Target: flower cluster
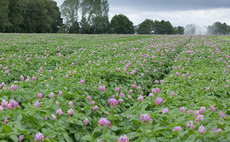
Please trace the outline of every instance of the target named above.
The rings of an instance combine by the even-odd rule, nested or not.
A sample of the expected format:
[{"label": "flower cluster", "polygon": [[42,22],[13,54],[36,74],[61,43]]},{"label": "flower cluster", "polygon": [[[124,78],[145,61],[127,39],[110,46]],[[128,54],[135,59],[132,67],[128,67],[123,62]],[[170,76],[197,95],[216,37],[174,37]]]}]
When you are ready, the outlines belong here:
[{"label": "flower cluster", "polygon": [[38,102],[34,103],[34,104],[38,109],[40,107],[40,103]]},{"label": "flower cluster", "polygon": [[98,123],[100,127],[101,126],[106,125],[109,127],[107,128],[111,128],[111,124],[110,121],[105,118],[101,118]]},{"label": "flower cluster", "polygon": [[118,101],[114,98],[110,98],[108,101],[108,103],[112,108],[117,106],[118,105]]},{"label": "flower cluster", "polygon": [[151,117],[147,114],[141,114],[140,119],[141,122],[144,120],[148,122],[149,124],[151,121]]},{"label": "flower cluster", "polygon": [[198,120],[203,120],[203,118],[204,120],[203,115],[200,115],[200,114],[196,116],[195,121],[196,122],[200,121]]},{"label": "flower cluster", "polygon": [[11,87],[9,89],[12,91],[16,89],[17,89],[17,85],[11,85]]},{"label": "flower cluster", "polygon": [[168,109],[164,109],[163,108],[162,113],[168,113]]},{"label": "flower cluster", "polygon": [[183,114],[185,111],[185,107],[180,107],[180,110]]},{"label": "flower cluster", "polygon": [[224,118],[226,118],[226,114],[225,116],[221,110],[219,114],[219,115]]},{"label": "flower cluster", "polygon": [[209,109],[210,111],[211,109],[214,113],[216,110],[214,107],[214,105],[211,105]]},{"label": "flower cluster", "polygon": [[205,111],[205,107],[201,107],[200,109],[200,113],[204,113]]},{"label": "flower cluster", "polygon": [[44,137],[40,132],[36,134],[34,141],[43,141]]},{"label": "flower cluster", "polygon": [[143,100],[143,96],[140,94],[139,98],[138,96],[138,101],[142,101]]},{"label": "flower cluster", "polygon": [[67,111],[68,113],[68,115],[73,115],[74,114],[74,110],[72,109],[71,109]]},{"label": "flower cluster", "polygon": [[38,93],[38,95],[37,95],[40,100],[43,96],[43,94],[42,93]]},{"label": "flower cluster", "polygon": [[124,136],[120,136],[118,139],[118,142],[129,142],[128,136],[126,135],[122,135]]},{"label": "flower cluster", "polygon": [[88,119],[86,117],[83,121],[85,126],[86,125],[88,124]]},{"label": "flower cluster", "polygon": [[157,97],[157,99],[155,101],[156,105],[160,105],[158,104],[163,103],[163,99],[161,97]]},{"label": "flower cluster", "polygon": [[177,126],[173,128],[174,133],[175,132],[181,130],[182,130],[181,126]]},{"label": "flower cluster", "polygon": [[4,100],[6,99],[2,100],[1,105],[1,109],[0,110],[3,110],[4,108],[4,107],[8,109],[9,110],[10,109],[14,109],[18,108],[18,102],[12,99],[12,101],[11,99],[9,103],[6,101]]},{"label": "flower cluster", "polygon": [[188,128],[191,127],[189,128],[194,129],[194,125],[192,121],[190,121],[186,123],[186,127]]},{"label": "flower cluster", "polygon": [[67,103],[71,106],[72,109],[73,107],[73,102],[71,101]]},{"label": "flower cluster", "polygon": [[101,86],[99,86],[98,90],[106,92],[104,91],[106,91],[105,87]]},{"label": "flower cluster", "polygon": [[198,129],[198,132],[205,133],[206,133],[206,131],[204,127],[203,126],[202,124]]},{"label": "flower cluster", "polygon": [[56,114],[61,115],[62,113],[62,111],[60,107],[56,112]]}]

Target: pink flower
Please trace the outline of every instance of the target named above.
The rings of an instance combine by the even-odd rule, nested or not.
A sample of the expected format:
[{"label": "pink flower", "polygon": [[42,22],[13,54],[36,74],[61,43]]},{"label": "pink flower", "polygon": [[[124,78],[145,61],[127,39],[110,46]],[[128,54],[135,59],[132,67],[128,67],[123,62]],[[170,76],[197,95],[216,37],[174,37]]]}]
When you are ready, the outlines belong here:
[{"label": "pink flower", "polygon": [[61,89],[59,92],[60,97],[61,95],[62,97],[63,92]]},{"label": "pink flower", "polygon": [[195,116],[199,115],[199,110],[197,110],[193,113],[194,115]]},{"label": "pink flower", "polygon": [[42,93],[38,93],[38,95],[37,95],[40,100],[43,96],[43,94]]},{"label": "pink flower", "polygon": [[38,109],[40,107],[40,103],[38,102],[34,103],[34,104]]},{"label": "pink flower", "polygon": [[162,113],[168,113],[168,109],[164,109],[163,108]]},{"label": "pink flower", "polygon": [[149,96],[150,97],[154,98],[155,97],[153,93],[150,93]]},{"label": "pink flower", "polygon": [[177,126],[173,128],[174,133],[175,132],[181,130],[182,130],[181,126]]},{"label": "pink flower", "polygon": [[204,113],[205,111],[205,107],[201,107],[200,109],[200,113]]},{"label": "pink flower", "polygon": [[18,141],[21,142],[23,140],[24,136],[23,135],[19,135]]},{"label": "pink flower", "polygon": [[98,90],[105,91],[106,91],[105,87],[101,86],[99,86]]},{"label": "pink flower", "polygon": [[158,84],[160,82],[157,80],[155,80],[155,84]]},{"label": "pink flower", "polygon": [[62,111],[60,107],[56,112],[56,114],[61,115],[62,113]]},{"label": "pink flower", "polygon": [[187,111],[191,114],[193,114],[193,110],[189,110]]},{"label": "pink flower", "polygon": [[172,92],[170,95],[175,96],[175,93]]},{"label": "pink flower", "polygon": [[52,115],[53,119],[56,120],[57,119],[55,115],[53,113]]},{"label": "pink flower", "polygon": [[186,127],[188,128],[191,127],[189,128],[194,129],[194,125],[192,121],[190,121],[186,123]]},{"label": "pink flower", "polygon": [[180,110],[183,114],[185,111],[185,107],[180,107]]},{"label": "pink flower", "polygon": [[158,104],[163,103],[163,99],[160,97],[158,97],[155,101],[156,105],[160,105]]},{"label": "pink flower", "polygon": [[114,98],[111,98],[108,100],[108,104],[111,106],[109,107],[113,107],[112,108],[117,106],[118,105],[118,101]]},{"label": "pink flower", "polygon": [[85,84],[85,80],[81,80],[80,83],[81,84]]},{"label": "pink flower", "polygon": [[129,142],[128,136],[126,135],[122,136],[121,136],[118,138],[118,142]]},{"label": "pink flower", "polygon": [[214,111],[215,113],[216,109],[214,107],[214,105],[211,105],[209,109],[210,110]]},{"label": "pink flower", "polygon": [[219,115],[224,118],[226,118],[226,117],[222,112],[221,110],[219,114]]},{"label": "pink flower", "polygon": [[72,109],[71,109],[67,111],[68,113],[68,115],[73,115],[74,114],[74,110]]},{"label": "pink flower", "polygon": [[177,72],[176,71],[175,76],[180,76],[180,74],[181,73]]},{"label": "pink flower", "polygon": [[201,125],[198,130],[198,132],[205,133],[206,133],[205,128],[204,129],[203,125]]},{"label": "pink flower", "polygon": [[91,96],[87,96],[87,98],[89,101],[93,98]]},{"label": "pink flower", "polygon": [[41,141],[39,142],[43,141],[44,137],[40,132],[36,134],[34,142],[35,141]]},{"label": "pink flower", "polygon": [[67,103],[71,106],[72,109],[73,106],[73,102],[71,101]]},{"label": "pink flower", "polygon": [[52,92],[49,94],[50,98],[54,98],[55,94]]},{"label": "pink flower", "polygon": [[138,101],[142,101],[143,100],[143,96],[140,94],[139,98],[138,96]]},{"label": "pink flower", "polygon": [[93,110],[96,111],[100,108],[96,105],[96,106],[93,107]]},{"label": "pink flower", "polygon": [[105,118],[101,118],[98,123],[100,127],[101,126],[106,125],[109,127],[107,128],[111,128],[111,124],[110,121]]},{"label": "pink flower", "polygon": [[93,101],[91,101],[91,104],[94,105],[96,103]]},{"label": "pink flower", "polygon": [[141,122],[144,120],[148,122],[149,124],[151,122],[151,118],[152,117],[148,116],[148,114],[141,114],[140,119]]},{"label": "pink flower", "polygon": [[155,91],[159,93],[160,91],[160,89],[159,88],[155,88]]},{"label": "pink flower", "polygon": [[129,93],[132,94],[133,92],[133,90],[129,90]]},{"label": "pink flower", "polygon": [[88,119],[86,117],[83,121],[85,126],[86,125],[88,124]]}]

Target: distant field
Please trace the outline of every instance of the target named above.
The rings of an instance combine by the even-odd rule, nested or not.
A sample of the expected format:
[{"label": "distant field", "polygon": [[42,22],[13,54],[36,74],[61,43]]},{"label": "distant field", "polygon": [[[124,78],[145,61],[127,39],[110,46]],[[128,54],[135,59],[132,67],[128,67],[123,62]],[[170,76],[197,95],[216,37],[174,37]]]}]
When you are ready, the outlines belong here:
[{"label": "distant field", "polygon": [[[0,142],[12,141],[17,142],[19,135],[24,135],[23,141],[28,142],[41,139],[45,141],[90,142],[102,141],[109,142],[117,142],[119,137],[124,140],[128,138],[130,142],[166,142],[221,141],[230,141],[230,63],[230,42],[221,39],[230,39],[230,36],[202,36],[180,35],[88,35],[66,34],[0,34],[0,99],[1,103],[0,110]],[[126,135],[127,137],[120,137]]]},{"label": "distant field", "polygon": [[229,41],[230,41],[230,35],[226,36],[219,36],[220,39],[225,39]]}]

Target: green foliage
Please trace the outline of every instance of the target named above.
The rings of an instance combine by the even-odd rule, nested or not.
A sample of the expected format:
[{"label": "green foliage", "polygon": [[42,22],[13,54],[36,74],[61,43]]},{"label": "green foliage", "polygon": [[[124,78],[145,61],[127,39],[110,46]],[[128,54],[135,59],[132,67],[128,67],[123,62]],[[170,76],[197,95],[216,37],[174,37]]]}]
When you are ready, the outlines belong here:
[{"label": "green foliage", "polygon": [[140,24],[139,25],[137,31],[138,34],[153,34],[154,23],[153,20],[147,19]]},{"label": "green foliage", "polygon": [[153,30],[154,28],[154,34],[174,34],[175,32],[173,27],[169,21],[165,21],[163,20],[159,21],[155,20],[154,23]]},{"label": "green foliage", "polygon": [[180,26],[176,27],[174,27],[175,33],[176,34],[182,34],[183,36],[184,32],[184,27]]},{"label": "green foliage", "polygon": [[[99,141],[114,142],[122,135],[126,134],[130,141],[138,142],[147,141],[153,142],[158,141],[229,141],[230,128],[229,124],[230,82],[228,59],[229,59],[229,41],[221,40],[215,36],[168,35],[97,35],[61,34],[0,34],[0,80],[6,84],[0,84],[0,101],[13,99],[18,102],[18,108],[13,109],[1,108],[0,119],[0,141],[18,141],[18,135],[24,135],[23,141],[34,141],[35,136],[38,132],[42,132],[45,142],[52,141]],[[195,122],[194,114],[190,114],[187,110],[200,110],[201,107],[205,107],[205,112],[200,114],[205,119]],[[100,118],[107,118],[111,123],[111,128],[97,125]],[[113,108],[107,103],[110,98],[124,100]],[[147,114],[152,118],[150,122],[140,121],[140,114]],[[194,129],[186,128],[186,122],[193,121]],[[160,96],[164,101],[157,106],[155,100]],[[206,134],[198,131],[201,125],[205,126]],[[221,128],[222,132],[212,132],[211,128]],[[174,126],[181,126],[182,130],[174,132]],[[63,109],[61,115],[55,114],[59,108]],[[67,111],[71,109],[75,110],[73,115],[69,115]],[[107,91],[100,91],[98,86],[104,86]],[[182,113],[179,107],[185,107],[186,111]],[[88,118],[88,124],[84,125],[84,118]],[[154,93],[155,98],[149,97],[149,93]],[[12,85],[17,85],[17,89],[10,89]],[[39,99],[37,93],[42,93],[43,97]],[[96,111],[92,108],[96,105],[100,108]],[[213,104],[217,111],[209,109]],[[168,113],[162,113],[162,109],[168,109]],[[36,101],[40,103],[40,108],[35,106]],[[225,118],[219,115],[221,111],[225,114]],[[53,119],[52,114],[56,115],[57,119]],[[55,94],[53,98],[50,96],[51,92]],[[67,103],[74,102],[72,107]],[[157,87],[161,91],[155,92]],[[141,93],[143,100],[139,99]],[[8,121],[4,123],[6,116]],[[84,84],[79,82],[85,80]],[[24,76],[24,81],[20,76]],[[58,92],[62,90],[62,95]],[[171,95],[172,91],[176,95]],[[91,100],[86,97],[91,96]],[[49,141],[44,138],[49,137]]]},{"label": "green foliage", "polygon": [[110,30],[111,33],[120,34],[133,34],[135,32],[133,24],[125,15],[119,14],[120,15],[115,15],[112,19],[110,25],[110,29],[111,31]]},{"label": "green foliage", "polygon": [[51,0],[35,0],[31,1],[29,0],[12,0],[8,1],[6,0],[2,0],[0,5],[2,6],[0,9],[4,11],[1,12],[0,23],[0,31],[5,32],[27,32],[31,33],[34,32],[39,33],[54,32],[58,32],[58,30],[62,23],[62,21],[57,3]]},{"label": "green foliage", "polygon": [[223,35],[225,35],[230,34],[230,26],[225,23],[222,24],[221,22],[216,22],[214,23],[210,26],[208,26],[207,31],[208,34]]}]

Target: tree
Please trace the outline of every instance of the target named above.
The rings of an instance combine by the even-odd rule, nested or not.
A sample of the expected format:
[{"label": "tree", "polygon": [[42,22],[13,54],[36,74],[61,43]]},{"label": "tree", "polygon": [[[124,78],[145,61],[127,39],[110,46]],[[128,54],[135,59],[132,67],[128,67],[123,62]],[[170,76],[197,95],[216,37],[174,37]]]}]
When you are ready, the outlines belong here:
[{"label": "tree", "polygon": [[134,34],[135,31],[134,28],[132,21],[129,20],[128,17],[124,16],[126,15],[118,14],[120,15],[116,15],[112,18],[110,26],[111,33],[120,34]]},{"label": "tree", "polygon": [[70,33],[79,33],[80,29],[80,28],[79,24],[76,20],[73,25],[70,27],[69,32]]},{"label": "tree", "polygon": [[209,34],[213,34],[220,35],[230,34],[229,26],[225,23],[223,23],[223,24],[219,22],[216,22],[214,23],[210,26],[208,26],[207,30]]},{"label": "tree", "polygon": [[153,33],[153,28],[154,24],[153,20],[147,19],[140,24],[139,25],[137,31],[138,34],[149,34]]},{"label": "tree", "polygon": [[[88,25],[92,26],[91,27],[90,29],[91,29],[90,33],[100,34],[101,33],[108,33],[109,27],[108,29],[109,25],[108,15],[109,9],[109,5],[107,0],[83,0],[82,4],[81,2],[82,15],[82,19],[83,19],[81,22],[84,27],[84,28],[88,27],[87,28],[87,33],[89,29]],[[86,29],[83,29],[82,32],[86,30]]]},{"label": "tree", "polygon": [[174,27],[175,33],[178,34],[184,34],[184,27],[180,26],[176,27]]},{"label": "tree", "polygon": [[0,0],[0,32],[5,32],[7,28],[10,24],[8,16],[9,12],[9,0]]},{"label": "tree", "polygon": [[74,25],[75,21],[76,23],[78,19],[78,13],[80,6],[80,1],[78,0],[65,0],[61,6],[61,12],[66,22],[66,25],[70,27],[70,26]]},{"label": "tree", "polygon": [[154,33],[157,34],[174,34],[175,32],[173,27],[169,21],[165,21],[163,20],[159,21],[155,20],[154,23],[154,27],[153,25],[154,29],[153,27],[154,31]]}]

